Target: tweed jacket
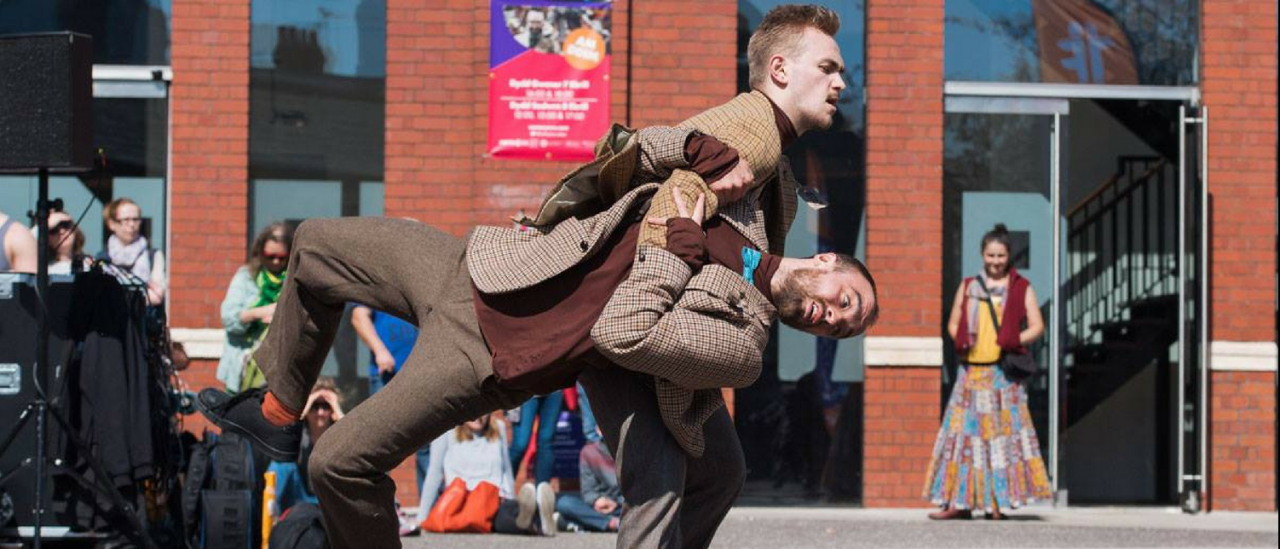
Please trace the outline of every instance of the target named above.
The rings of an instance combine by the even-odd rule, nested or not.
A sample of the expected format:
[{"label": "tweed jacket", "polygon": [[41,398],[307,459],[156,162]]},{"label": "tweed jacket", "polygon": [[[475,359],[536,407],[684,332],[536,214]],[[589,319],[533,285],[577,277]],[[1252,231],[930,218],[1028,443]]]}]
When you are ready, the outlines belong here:
[{"label": "tweed jacket", "polygon": [[[710,135],[733,147],[754,173],[753,192],[745,200],[766,207],[768,251],[781,256],[786,235],[796,212],[798,186],[787,158],[781,154],[781,142],[771,101],[761,91],[739,94],[732,100],[691,117],[674,128],[655,126],[636,131],[615,124],[596,144],[596,159],[563,177],[544,200],[536,217],[514,219],[523,225],[550,226],[570,217],[583,217],[601,212],[637,186],[654,181],[664,182],[662,189],[650,207],[650,215],[665,217],[677,215],[670,193],[679,188],[691,205],[699,190],[706,193],[706,219],[720,211],[718,200],[696,173],[689,171],[683,157],[684,146],[690,133],[698,132]],[[665,242],[665,232],[643,226],[640,242],[662,247]]]},{"label": "tweed jacket", "polygon": [[[781,143],[772,103],[762,92],[753,91],[739,95],[726,103],[698,114],[681,123],[677,127],[692,129],[714,137],[737,150],[740,160],[747,163],[754,175],[753,189],[769,194],[755,194],[769,210],[766,214],[767,232],[772,248],[766,248],[772,253],[781,254],[786,234],[795,215],[797,185],[786,157],[782,156]],[[666,180],[651,205],[650,216],[669,217],[677,214],[671,194],[678,189],[688,200],[703,191],[706,195],[706,215],[708,220],[718,212],[720,204],[705,182],[696,173],[678,168]],[[665,246],[665,230],[647,225],[641,229],[640,243]]]},{"label": "tweed jacket", "polygon": [[[652,375],[663,421],[682,448],[695,457],[704,451],[703,424],[722,404],[719,387],[742,387],[755,381],[761,367],[761,359],[776,311],[758,290],[727,268],[711,265],[693,274],[680,259],[660,248],[639,246],[630,277],[616,290],[591,333],[599,351],[619,366]],[[589,258],[627,218],[632,206],[656,192],[660,184],[648,183],[630,191],[602,213],[583,219],[569,218],[552,227],[507,228],[478,226],[468,237],[466,260],[472,278],[479,292],[503,294],[534,286]],[[740,200],[724,210],[719,216],[762,249],[767,245],[762,213]]]}]

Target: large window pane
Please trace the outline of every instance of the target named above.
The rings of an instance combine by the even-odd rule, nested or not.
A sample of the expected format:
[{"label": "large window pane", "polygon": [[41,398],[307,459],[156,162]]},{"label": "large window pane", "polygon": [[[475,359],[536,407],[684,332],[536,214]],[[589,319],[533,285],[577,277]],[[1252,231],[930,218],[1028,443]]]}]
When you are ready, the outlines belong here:
[{"label": "large window pane", "polygon": [[[862,339],[839,341],[816,337],[782,326],[771,339],[760,378],[753,386],[736,391],[735,418],[750,474],[744,497],[770,501],[823,499],[831,501],[858,500],[861,486]],[[818,2],[838,12],[842,27],[835,37],[846,64],[847,87],[842,94],[833,128],[806,134],[785,151],[801,184],[818,189],[829,200],[830,207],[816,212],[802,203],[785,244],[788,256],[803,256],[831,250],[862,256],[864,251],[865,193],[864,42],[865,6],[863,2]],[[738,91],[748,91],[747,41],[766,13],[784,0],[743,0],[739,2]]]},{"label": "large window pane", "polygon": [[95,64],[150,65],[169,65],[171,0],[6,0],[0,3],[0,34],[44,32],[69,30],[93,36]]},{"label": "large window pane", "polygon": [[951,0],[946,2],[945,72],[947,80],[978,81],[1145,85],[1193,85],[1198,82],[1197,47],[1199,36],[1199,2],[1193,0]]},{"label": "large window pane", "polygon": [[[300,222],[308,218],[383,214],[386,0],[253,0],[251,11],[250,126],[249,161],[250,190],[248,239],[274,221]],[[363,397],[369,384],[358,376],[365,375],[368,352],[360,350],[348,322],[344,322],[322,373],[336,377],[345,396],[354,399]]]}]

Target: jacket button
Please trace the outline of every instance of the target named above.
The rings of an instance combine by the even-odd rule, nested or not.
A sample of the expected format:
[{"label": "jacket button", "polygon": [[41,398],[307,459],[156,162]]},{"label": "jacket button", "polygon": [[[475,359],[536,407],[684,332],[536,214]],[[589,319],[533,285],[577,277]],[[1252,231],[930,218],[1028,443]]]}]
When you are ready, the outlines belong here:
[{"label": "jacket button", "polygon": [[641,251],[638,255],[638,259],[637,257],[638,262],[644,262],[646,258],[645,253]]},{"label": "jacket button", "polygon": [[585,241],[581,241],[580,243],[580,247],[581,251],[586,252],[589,248],[589,244]]}]

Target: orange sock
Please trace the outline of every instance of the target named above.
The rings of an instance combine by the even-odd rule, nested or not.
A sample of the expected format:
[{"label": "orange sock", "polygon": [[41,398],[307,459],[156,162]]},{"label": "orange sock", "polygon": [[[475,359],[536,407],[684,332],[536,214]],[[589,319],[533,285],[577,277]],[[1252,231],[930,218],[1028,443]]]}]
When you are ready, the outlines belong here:
[{"label": "orange sock", "polygon": [[300,412],[294,412],[281,403],[269,390],[265,396],[262,405],[262,413],[265,419],[272,424],[278,427],[283,427],[299,420]]}]

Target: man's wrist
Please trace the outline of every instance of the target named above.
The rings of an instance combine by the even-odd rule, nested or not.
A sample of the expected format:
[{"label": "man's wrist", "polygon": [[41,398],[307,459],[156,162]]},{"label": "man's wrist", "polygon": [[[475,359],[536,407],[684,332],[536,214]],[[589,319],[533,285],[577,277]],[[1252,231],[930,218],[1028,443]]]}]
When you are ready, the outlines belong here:
[{"label": "man's wrist", "polygon": [[667,220],[667,235],[666,250],[674,255],[694,269],[701,267],[705,262],[706,249],[705,242],[705,234],[698,222],[688,218],[674,217]]}]

